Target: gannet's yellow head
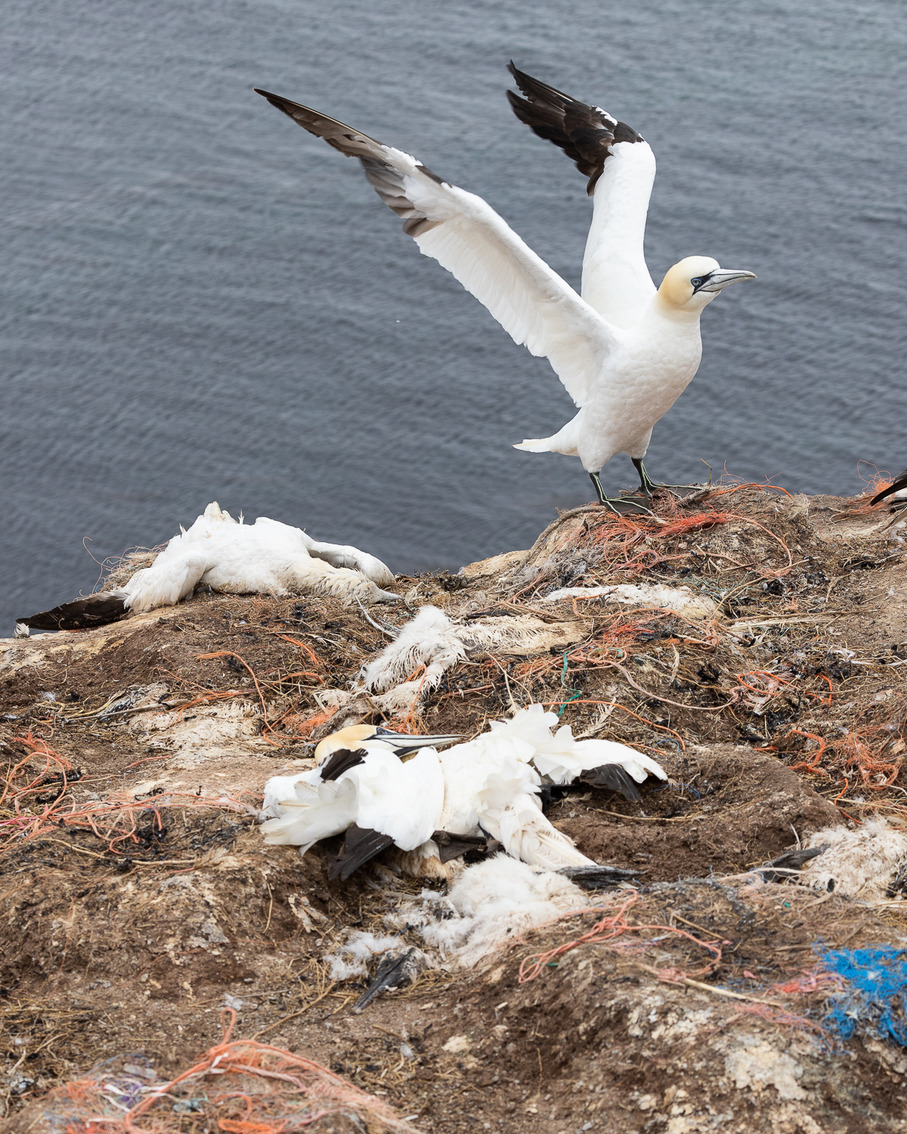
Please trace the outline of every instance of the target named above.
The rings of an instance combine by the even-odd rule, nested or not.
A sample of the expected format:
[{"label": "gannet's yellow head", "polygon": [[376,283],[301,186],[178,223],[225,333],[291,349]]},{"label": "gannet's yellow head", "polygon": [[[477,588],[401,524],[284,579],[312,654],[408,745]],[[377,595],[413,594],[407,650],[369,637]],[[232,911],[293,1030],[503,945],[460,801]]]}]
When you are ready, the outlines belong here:
[{"label": "gannet's yellow head", "polygon": [[691,256],[685,258],[668,270],[658,290],[658,296],[668,308],[693,313],[698,312],[726,286],[736,281],[757,278],[751,271],[722,269],[715,259],[701,256]]},{"label": "gannet's yellow head", "polygon": [[314,757],[319,766],[335,752],[341,749],[355,751],[362,748],[367,744],[382,744],[399,755],[429,746],[437,746],[459,740],[459,736],[450,734],[421,736],[392,731],[380,726],[360,724],[348,726],[325,737],[316,747]]},{"label": "gannet's yellow head", "polygon": [[367,741],[375,738],[376,730],[375,726],[369,725],[352,725],[339,730],[322,739],[316,747],[314,755],[316,762],[320,764],[336,751],[342,749],[357,750]]}]

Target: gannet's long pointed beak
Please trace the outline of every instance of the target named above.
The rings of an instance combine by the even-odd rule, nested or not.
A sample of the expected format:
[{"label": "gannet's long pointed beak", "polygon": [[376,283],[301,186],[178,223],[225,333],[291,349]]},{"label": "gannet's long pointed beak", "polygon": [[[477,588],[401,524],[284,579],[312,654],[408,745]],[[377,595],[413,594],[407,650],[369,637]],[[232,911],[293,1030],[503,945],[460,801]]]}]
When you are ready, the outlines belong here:
[{"label": "gannet's long pointed beak", "polygon": [[717,293],[729,284],[744,280],[757,278],[754,272],[743,270],[727,270],[719,268],[711,272],[698,290],[706,292]]},{"label": "gannet's long pointed beak", "polygon": [[455,742],[461,739],[460,735],[441,734],[429,735],[413,735],[389,730],[379,726],[374,729],[374,739],[390,744],[399,752],[415,751],[420,748],[430,746],[434,747]]}]

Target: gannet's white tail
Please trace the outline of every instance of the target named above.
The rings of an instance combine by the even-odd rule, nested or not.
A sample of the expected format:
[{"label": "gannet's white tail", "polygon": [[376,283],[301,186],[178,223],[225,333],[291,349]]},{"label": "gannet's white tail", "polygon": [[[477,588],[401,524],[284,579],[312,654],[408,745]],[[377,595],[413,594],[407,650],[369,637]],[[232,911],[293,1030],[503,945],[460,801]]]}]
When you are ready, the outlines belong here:
[{"label": "gannet's white tail", "polygon": [[551,451],[551,443],[552,438],[546,438],[544,439],[525,439],[522,443],[514,444],[512,447],[519,450],[533,452],[546,452]]},{"label": "gannet's white tail", "polygon": [[563,426],[559,431],[547,438],[535,439],[525,439],[521,443],[512,445],[515,449],[532,452],[556,452],[573,456],[577,456],[576,439],[576,417]]}]

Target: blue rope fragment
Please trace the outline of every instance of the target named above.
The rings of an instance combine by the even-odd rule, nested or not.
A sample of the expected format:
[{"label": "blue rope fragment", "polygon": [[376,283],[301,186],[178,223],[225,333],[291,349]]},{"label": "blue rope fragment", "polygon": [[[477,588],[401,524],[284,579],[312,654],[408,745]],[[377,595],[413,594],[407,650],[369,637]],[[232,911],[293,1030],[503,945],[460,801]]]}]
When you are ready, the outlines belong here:
[{"label": "blue rope fragment", "polygon": [[867,947],[862,949],[829,951],[818,955],[825,970],[842,978],[846,985],[829,1000],[826,1023],[845,1039],[852,1037],[857,1030],[872,1032],[907,1048],[907,950],[890,947]]}]

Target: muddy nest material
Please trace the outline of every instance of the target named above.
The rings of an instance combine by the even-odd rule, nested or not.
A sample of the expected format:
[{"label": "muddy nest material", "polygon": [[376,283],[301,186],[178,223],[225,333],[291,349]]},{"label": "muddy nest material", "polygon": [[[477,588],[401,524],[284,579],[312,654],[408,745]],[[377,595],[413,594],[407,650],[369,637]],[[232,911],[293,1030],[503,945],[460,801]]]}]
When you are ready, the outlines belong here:
[{"label": "muddy nest material", "polygon": [[902,1118],[905,1053],[885,1045],[871,1028],[845,1049],[828,1010],[844,992],[836,975],[824,970],[815,941],[819,932],[858,943],[881,928],[869,912],[829,895],[819,898],[788,888],[729,880],[690,880],[616,895],[605,911],[596,910],[550,927],[495,958],[463,988],[456,1034],[446,1040],[442,1050],[456,1053],[481,1089],[497,1088],[508,1097],[513,1130],[524,1120],[540,1129],[579,1129],[600,1122],[620,1134],[644,1130],[679,1132],[706,1131],[719,1122],[761,1131],[898,1129]]}]

